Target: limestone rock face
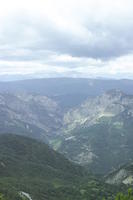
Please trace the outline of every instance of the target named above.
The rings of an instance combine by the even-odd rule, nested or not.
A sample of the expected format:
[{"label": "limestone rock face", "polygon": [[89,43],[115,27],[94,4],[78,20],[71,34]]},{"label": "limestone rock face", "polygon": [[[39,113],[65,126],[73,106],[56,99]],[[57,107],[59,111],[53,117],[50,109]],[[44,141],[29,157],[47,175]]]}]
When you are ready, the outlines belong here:
[{"label": "limestone rock face", "polygon": [[132,163],[129,165],[124,166],[117,170],[110,173],[105,179],[106,183],[113,185],[118,185],[122,184],[129,185],[133,185],[133,165]]},{"label": "limestone rock face", "polygon": [[133,96],[126,95],[122,92],[118,90],[113,90],[109,91],[100,96],[93,98],[88,98],[85,102],[75,109],[72,109],[67,112],[64,116],[64,122],[65,128],[66,126],[69,131],[69,129],[71,130],[77,127],[78,126],[82,126],[82,125],[87,127],[96,123],[97,123],[100,118],[105,117],[111,117],[116,116],[125,111],[128,111],[133,117]]}]

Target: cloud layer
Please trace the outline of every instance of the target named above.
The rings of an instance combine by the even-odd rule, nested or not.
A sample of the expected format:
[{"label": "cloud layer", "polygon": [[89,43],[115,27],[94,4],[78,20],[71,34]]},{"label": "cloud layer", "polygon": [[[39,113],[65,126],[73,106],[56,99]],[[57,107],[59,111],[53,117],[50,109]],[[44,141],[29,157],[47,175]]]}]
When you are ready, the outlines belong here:
[{"label": "cloud layer", "polygon": [[133,1],[129,0],[114,0],[110,1],[102,0],[66,0],[25,0],[21,1],[13,0],[0,0],[1,5],[0,10],[0,75],[11,75],[18,74],[48,77],[60,77],[64,76],[73,77],[96,77],[133,78]]}]

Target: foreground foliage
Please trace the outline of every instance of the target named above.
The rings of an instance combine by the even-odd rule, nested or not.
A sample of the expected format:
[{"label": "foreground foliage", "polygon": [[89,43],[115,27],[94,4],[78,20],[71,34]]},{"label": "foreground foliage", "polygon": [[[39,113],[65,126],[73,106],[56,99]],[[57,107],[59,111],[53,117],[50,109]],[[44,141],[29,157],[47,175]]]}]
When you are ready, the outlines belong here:
[{"label": "foreground foliage", "polygon": [[[133,191],[130,187],[130,189],[128,189],[128,193],[127,194],[121,193],[123,192],[118,193],[114,199],[112,200],[133,200]],[[110,198],[106,199],[109,200],[110,200]],[[105,199],[106,198],[102,199],[105,200]]]},{"label": "foreground foliage", "polygon": [[12,135],[1,135],[0,138],[0,193],[3,194],[0,200],[22,200],[19,194],[22,191],[29,194],[33,200],[101,200],[104,195],[105,198],[110,197],[112,200],[117,192],[122,190],[119,188],[106,184],[87,172],[81,167],[70,162],[58,153],[52,150],[45,144],[32,139],[20,136]]}]

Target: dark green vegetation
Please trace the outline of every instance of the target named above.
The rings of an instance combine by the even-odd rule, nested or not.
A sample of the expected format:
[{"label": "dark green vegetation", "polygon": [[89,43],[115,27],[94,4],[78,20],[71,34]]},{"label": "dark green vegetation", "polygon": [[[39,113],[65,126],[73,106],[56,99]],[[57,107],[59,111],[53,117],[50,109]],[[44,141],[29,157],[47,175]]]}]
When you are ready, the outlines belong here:
[{"label": "dark green vegetation", "polygon": [[20,200],[19,192],[23,191],[29,194],[33,200],[72,200],[101,200],[103,196],[108,197],[112,197],[115,195],[119,188],[111,186],[95,178],[94,176],[90,175],[83,169],[81,167],[71,163],[61,155],[50,149],[47,145],[25,137],[13,135],[0,135],[0,140],[0,193],[4,194],[6,200]]},{"label": "dark green vegetation", "polygon": [[62,156],[52,150],[46,145],[33,140],[18,136],[12,135],[1,135],[0,138],[0,181],[1,187],[15,188],[19,191],[24,191],[32,194],[34,199],[38,198],[39,200],[44,198],[49,199],[55,198],[56,194],[56,188],[60,188],[62,185],[66,186],[75,182],[79,182],[79,178],[83,176],[84,178],[85,173],[81,169],[81,168],[72,164]]}]

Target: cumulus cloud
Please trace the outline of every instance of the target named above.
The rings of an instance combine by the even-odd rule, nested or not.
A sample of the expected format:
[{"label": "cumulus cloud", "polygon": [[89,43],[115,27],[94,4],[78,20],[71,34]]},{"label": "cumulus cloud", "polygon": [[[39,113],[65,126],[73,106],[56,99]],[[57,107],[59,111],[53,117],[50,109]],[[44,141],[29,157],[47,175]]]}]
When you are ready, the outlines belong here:
[{"label": "cumulus cloud", "polygon": [[133,4],[132,0],[114,0],[110,1],[102,0],[66,0],[25,0],[21,1],[13,0],[0,0],[1,5],[0,10],[0,74],[34,74],[40,74],[40,76],[49,77],[57,76],[88,77],[99,76],[103,77],[128,78],[133,76],[133,33]]}]

